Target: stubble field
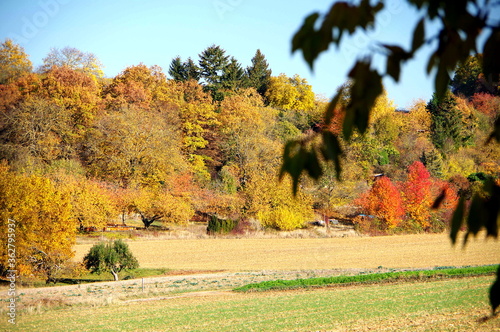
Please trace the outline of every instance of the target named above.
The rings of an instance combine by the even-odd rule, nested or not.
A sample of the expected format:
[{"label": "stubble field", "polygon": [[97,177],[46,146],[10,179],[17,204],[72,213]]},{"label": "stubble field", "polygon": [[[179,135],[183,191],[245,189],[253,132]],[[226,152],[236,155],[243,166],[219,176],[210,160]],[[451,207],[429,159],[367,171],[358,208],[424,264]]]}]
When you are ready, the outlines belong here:
[{"label": "stubble field", "polygon": [[[420,234],[382,237],[311,238],[239,239],[201,239],[128,241],[131,250],[138,259],[141,267],[148,268],[162,268],[190,270],[256,271],[267,270],[296,270],[374,268],[381,266],[385,268],[426,268],[438,266],[457,266],[498,264],[500,260],[500,242],[490,239],[485,241],[483,236],[469,240],[465,250],[460,242],[453,248],[447,234]],[[91,244],[75,246],[76,253],[75,260],[81,261],[90,248]]]}]

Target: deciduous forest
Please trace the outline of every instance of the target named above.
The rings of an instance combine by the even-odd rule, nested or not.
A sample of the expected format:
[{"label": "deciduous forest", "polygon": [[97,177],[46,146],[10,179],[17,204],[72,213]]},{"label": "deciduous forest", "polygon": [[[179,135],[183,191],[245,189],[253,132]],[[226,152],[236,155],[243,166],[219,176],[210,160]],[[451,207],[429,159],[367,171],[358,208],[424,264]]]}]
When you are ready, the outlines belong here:
[{"label": "deciduous forest", "polygon": [[[498,85],[489,84],[482,73],[481,55],[471,56],[456,69],[452,82],[444,98],[417,100],[407,109],[396,109],[387,92],[378,97],[370,113],[369,126],[364,135],[354,131],[349,140],[343,139],[342,124],[349,99],[349,80],[340,88],[343,92],[328,122],[323,121],[329,101],[314,94],[312,86],[303,78],[273,72],[263,53],[257,49],[250,64],[242,64],[218,45],[213,45],[187,59],[173,58],[168,68],[139,64],[130,66],[113,78],[104,77],[103,66],[95,55],[74,48],[52,49],[39,68],[34,68],[23,48],[7,39],[0,46],[0,226],[6,229],[9,218],[16,225],[17,265],[21,273],[40,272],[50,277],[52,269],[69,257],[79,229],[123,223],[132,215],[139,216],[147,229],[153,224],[186,223],[199,216],[214,216],[240,229],[258,227],[286,230],[300,228],[321,217],[350,219],[361,233],[388,234],[444,231],[459,199],[470,200],[474,193],[482,193],[485,180],[500,183],[500,147],[487,141],[500,114],[500,91]],[[343,150],[343,158],[329,164],[326,157],[306,167],[311,176],[294,182],[288,175],[280,177],[285,145],[290,139],[315,140],[320,130],[339,137],[333,149]],[[2,247],[0,269],[8,270],[7,248]],[[439,210],[431,208],[435,200],[444,191]],[[0,238],[7,244],[9,231],[1,231]],[[313,172],[321,169],[321,178]]]}]

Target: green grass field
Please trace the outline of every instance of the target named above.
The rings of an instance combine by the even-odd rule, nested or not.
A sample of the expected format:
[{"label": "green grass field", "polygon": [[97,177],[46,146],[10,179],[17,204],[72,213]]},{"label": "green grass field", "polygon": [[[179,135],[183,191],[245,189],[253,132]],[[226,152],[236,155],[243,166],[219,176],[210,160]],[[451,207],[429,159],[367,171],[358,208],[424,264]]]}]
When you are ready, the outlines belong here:
[{"label": "green grass field", "polygon": [[274,280],[248,284],[244,286],[236,288],[235,291],[245,292],[250,291],[288,290],[300,288],[322,287],[334,285],[347,284],[378,283],[406,281],[414,281],[418,280],[423,281],[427,280],[469,276],[494,275],[498,269],[497,265],[460,268],[447,268],[428,270],[421,270],[394,272],[365,274],[350,276],[339,276],[315,278],[288,280]]},{"label": "green grass field", "polygon": [[49,311],[20,315],[13,331],[354,331],[500,331],[500,317],[483,323],[479,322],[489,311],[487,292],[494,276],[479,277],[427,282],[418,282],[325,288],[321,289],[250,293],[221,292],[208,295],[175,297],[158,301],[120,303],[97,307],[85,307],[54,308]]}]

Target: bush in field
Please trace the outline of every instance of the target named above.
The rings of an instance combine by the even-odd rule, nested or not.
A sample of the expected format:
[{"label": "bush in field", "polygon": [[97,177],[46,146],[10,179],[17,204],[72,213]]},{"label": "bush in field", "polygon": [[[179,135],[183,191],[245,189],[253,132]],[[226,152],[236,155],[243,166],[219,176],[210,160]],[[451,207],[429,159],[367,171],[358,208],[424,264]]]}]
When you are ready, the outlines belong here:
[{"label": "bush in field", "polygon": [[277,229],[285,231],[290,231],[302,227],[304,223],[304,216],[300,213],[289,208],[285,207],[281,207],[270,211],[262,212],[258,213],[258,218],[261,222],[264,227],[268,227]]},{"label": "bush in field", "polygon": [[103,272],[110,272],[113,276],[115,281],[119,280],[118,273],[123,270],[138,268],[139,266],[138,262],[131,252],[127,244],[121,240],[116,240],[112,243],[100,243],[93,246],[84,258],[85,267],[93,273],[99,274]]},{"label": "bush in field", "polygon": [[225,233],[227,233],[226,234],[230,232],[236,227],[237,223],[236,221],[229,219],[221,219],[214,215],[213,214],[208,222],[207,231],[208,234]]}]

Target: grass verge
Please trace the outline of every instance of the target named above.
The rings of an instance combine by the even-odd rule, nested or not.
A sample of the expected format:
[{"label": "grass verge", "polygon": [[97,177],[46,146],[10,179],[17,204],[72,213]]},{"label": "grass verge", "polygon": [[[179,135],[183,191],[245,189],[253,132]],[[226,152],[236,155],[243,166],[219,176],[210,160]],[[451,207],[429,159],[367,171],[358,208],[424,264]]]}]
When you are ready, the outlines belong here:
[{"label": "grass verge", "polygon": [[322,287],[343,284],[353,284],[372,283],[393,282],[432,279],[451,278],[478,276],[495,274],[498,267],[497,265],[488,265],[484,266],[455,268],[436,268],[432,270],[421,270],[394,272],[366,274],[351,276],[346,276],[324,277],[303,279],[287,280],[275,280],[249,284],[233,289],[237,292],[262,291],[277,290],[284,290],[315,287]]}]

